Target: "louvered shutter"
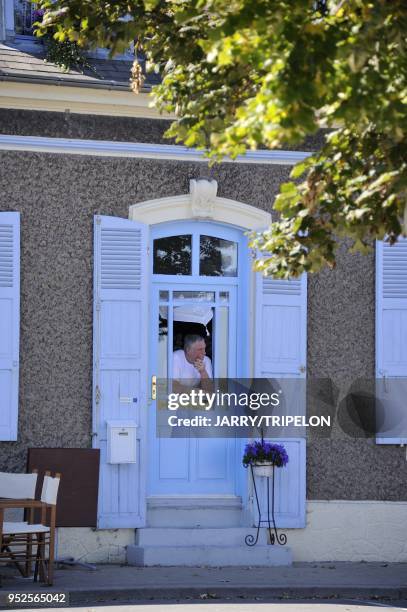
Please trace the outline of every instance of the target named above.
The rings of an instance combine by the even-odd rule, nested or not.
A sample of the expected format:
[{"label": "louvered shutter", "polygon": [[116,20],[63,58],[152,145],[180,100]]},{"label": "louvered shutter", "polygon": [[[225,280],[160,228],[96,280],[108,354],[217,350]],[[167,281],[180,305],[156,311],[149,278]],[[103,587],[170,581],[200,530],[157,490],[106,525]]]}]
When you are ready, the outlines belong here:
[{"label": "louvered shutter", "polygon": [[397,243],[391,246],[384,242],[377,242],[376,255],[376,374],[377,378],[376,393],[384,408],[386,421],[380,426],[380,416],[377,425],[382,428],[375,440],[379,443],[396,444],[407,443],[407,422],[405,406],[405,400],[407,393],[407,239],[400,238]]},{"label": "louvered shutter", "polygon": [[[306,354],[307,300],[307,281],[305,273],[300,279],[286,280],[275,280],[257,273],[255,355],[255,378],[270,378],[280,380],[285,396],[291,395],[288,402],[291,411],[296,414],[305,414],[305,384],[299,379],[305,379]],[[284,444],[289,456],[289,464],[284,468],[276,470],[276,480],[275,515],[278,526],[288,528],[305,527],[306,466],[305,461],[305,438],[301,437],[289,439],[279,438],[273,441]],[[267,504],[265,482],[260,482],[260,499],[264,512]],[[299,385],[295,385],[297,378]]]},{"label": "louvered shutter", "polygon": [[0,219],[0,440],[5,441],[17,440],[18,406],[19,365],[19,322],[20,300],[20,214],[16,212],[0,212]]},{"label": "louvered shutter", "polygon": [[[94,446],[100,448],[101,454],[98,513],[98,528],[138,527],[145,525],[145,484],[143,474],[145,446],[147,386],[147,335],[148,325],[147,314],[148,282],[147,249],[148,234],[146,225],[120,218],[97,216],[95,220],[94,245],[94,395],[93,404]],[[109,464],[107,453],[107,422],[125,422],[136,425],[136,463]]]}]

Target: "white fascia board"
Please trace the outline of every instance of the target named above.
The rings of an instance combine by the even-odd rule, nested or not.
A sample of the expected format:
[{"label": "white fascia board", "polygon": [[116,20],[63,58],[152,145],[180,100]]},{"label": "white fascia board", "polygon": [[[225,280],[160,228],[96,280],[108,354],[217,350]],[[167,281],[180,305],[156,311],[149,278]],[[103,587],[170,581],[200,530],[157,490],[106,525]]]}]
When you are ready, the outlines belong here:
[{"label": "white fascia board", "polygon": [[[154,159],[185,161],[198,161],[203,162],[208,161],[203,152],[196,149],[178,145],[170,145],[143,143],[117,142],[112,141],[56,138],[30,136],[0,135],[0,150],[27,151],[66,154]],[[312,154],[311,152],[275,150],[258,150],[256,151],[248,151],[245,156],[240,156],[235,160],[225,158],[223,162],[235,163],[293,165],[303,160]]]},{"label": "white fascia board", "polygon": [[148,93],[142,92],[138,94],[124,90],[108,89],[108,85],[104,88],[96,88],[84,86],[74,86],[62,80],[53,84],[6,81],[0,81],[0,108],[43,111],[112,116],[117,117],[134,117],[172,120],[172,115],[160,114],[152,104],[152,96]]}]

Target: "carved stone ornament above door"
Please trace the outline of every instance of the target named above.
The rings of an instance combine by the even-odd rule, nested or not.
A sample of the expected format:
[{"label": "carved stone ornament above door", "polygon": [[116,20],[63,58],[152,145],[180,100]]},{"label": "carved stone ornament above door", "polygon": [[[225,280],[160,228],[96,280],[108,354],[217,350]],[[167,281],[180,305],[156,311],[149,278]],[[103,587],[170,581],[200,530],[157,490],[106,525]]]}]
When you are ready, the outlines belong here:
[{"label": "carved stone ornament above door", "polygon": [[190,179],[190,199],[191,203],[192,217],[197,218],[214,218],[214,208],[217,192],[218,185],[216,180],[200,179]]}]

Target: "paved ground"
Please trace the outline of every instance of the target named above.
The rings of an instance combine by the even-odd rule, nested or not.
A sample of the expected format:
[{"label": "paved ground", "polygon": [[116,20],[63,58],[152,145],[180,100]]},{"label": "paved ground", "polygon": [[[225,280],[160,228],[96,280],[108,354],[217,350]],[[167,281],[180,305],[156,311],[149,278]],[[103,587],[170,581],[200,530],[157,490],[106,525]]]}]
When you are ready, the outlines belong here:
[{"label": "paved ground", "polygon": [[[357,602],[353,600],[335,601],[296,601],[284,602],[280,601],[266,602],[255,600],[248,603],[234,600],[226,602],[197,603],[191,602],[139,602],[131,604],[121,605],[112,603],[91,607],[77,607],[71,608],[78,612],[366,612],[381,609],[388,612],[406,610],[407,601],[403,604],[397,603],[386,603],[366,601]],[[49,608],[47,612],[57,612],[61,608]],[[29,608],[27,612],[35,610],[35,608]]]},{"label": "paved ground", "polygon": [[[168,603],[183,600],[215,603],[220,600],[232,599],[257,601],[275,599],[287,600],[320,598],[362,599],[379,602],[384,598],[395,602],[407,600],[407,564],[369,563],[297,563],[290,567],[260,568],[249,567],[243,568],[204,568],[163,567],[141,568],[124,566],[98,565],[94,571],[69,567],[56,570],[54,587],[47,587],[19,577],[13,568],[1,568],[0,572],[3,576],[0,601],[4,603],[6,594],[10,592],[64,592],[68,594],[72,605],[86,604],[91,605],[112,601],[119,602],[167,600]],[[216,612],[212,605],[211,612]]]}]

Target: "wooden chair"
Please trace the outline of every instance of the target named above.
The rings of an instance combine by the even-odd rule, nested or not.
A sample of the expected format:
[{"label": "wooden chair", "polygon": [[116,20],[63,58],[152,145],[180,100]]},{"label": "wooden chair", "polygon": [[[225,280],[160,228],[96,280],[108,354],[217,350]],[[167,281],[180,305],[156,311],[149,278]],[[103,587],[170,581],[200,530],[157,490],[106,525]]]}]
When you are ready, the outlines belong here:
[{"label": "wooden chair", "polygon": [[[34,524],[30,520],[22,522],[3,522],[3,539],[6,543],[11,560],[15,559],[24,560],[29,573],[32,562],[35,561],[34,581],[36,581],[39,573],[40,580],[45,582],[49,585],[53,585],[56,512],[56,505],[60,479],[60,473],[51,478],[50,472],[45,472],[40,502],[41,522]],[[35,555],[32,551],[34,545],[36,549]]]},{"label": "wooden chair", "polygon": [[[33,470],[31,474],[19,473],[10,473],[0,472],[0,560],[7,562],[12,561],[22,575],[25,576],[29,573],[29,566],[27,561],[24,570],[19,563],[19,556],[12,552],[8,546],[10,538],[5,534],[3,538],[4,514],[5,509],[17,508],[24,509],[27,504],[34,504],[36,487],[38,475],[37,470]],[[27,549],[29,549],[31,544],[31,538],[27,538]],[[30,508],[29,515],[33,519],[34,508]]]}]

